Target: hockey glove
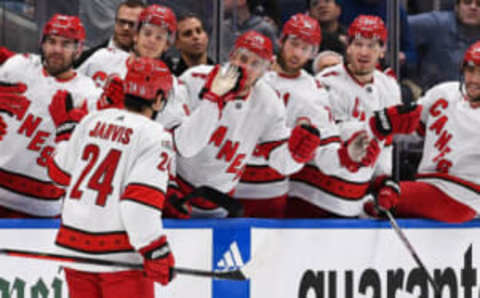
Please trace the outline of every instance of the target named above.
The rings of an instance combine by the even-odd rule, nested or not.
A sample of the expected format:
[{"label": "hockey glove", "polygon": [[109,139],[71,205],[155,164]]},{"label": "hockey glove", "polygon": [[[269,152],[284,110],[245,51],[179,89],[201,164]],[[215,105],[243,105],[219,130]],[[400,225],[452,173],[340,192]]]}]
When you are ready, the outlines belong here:
[{"label": "hockey glove", "polygon": [[167,192],[164,208],[162,212],[162,216],[166,218],[189,219],[192,209],[190,202],[182,200],[183,194],[177,189],[173,187],[168,187]]},{"label": "hockey glove", "polygon": [[219,110],[223,110],[224,101],[223,96],[235,88],[239,77],[239,73],[238,68],[230,65],[225,71],[222,70],[220,65],[216,65],[208,75],[205,84],[200,93],[200,98],[208,100],[217,103]]},{"label": "hockey glove", "polygon": [[313,126],[304,124],[296,126],[293,130],[290,137],[288,140],[288,147],[293,159],[299,163],[303,163],[307,162],[313,158],[316,149],[320,143],[320,134],[317,128]]},{"label": "hockey glove", "polygon": [[379,155],[381,150],[376,139],[368,141],[368,137],[365,131],[360,131],[353,134],[351,138],[342,144],[338,151],[339,158],[340,164],[346,168],[351,172],[357,172],[360,167],[366,167],[374,165]]},{"label": "hockey glove", "polygon": [[369,121],[371,129],[375,136],[380,140],[382,140],[386,137],[392,134],[408,134],[414,132],[418,125],[421,116],[422,106],[413,103],[411,104],[405,104],[392,106],[379,111],[376,111]]},{"label": "hockey glove", "polygon": [[224,101],[227,102],[233,100],[237,97],[238,93],[244,89],[246,83],[247,77],[248,76],[245,68],[241,66],[233,66],[238,73],[238,78],[235,85],[233,89],[227,93],[224,97]]},{"label": "hockey glove", "polygon": [[0,83],[0,112],[4,112],[13,117],[14,115],[19,121],[23,118],[30,104],[30,102],[22,93],[26,91],[27,88],[26,85],[20,83],[16,84]]},{"label": "hockey glove", "polygon": [[366,202],[364,206],[364,210],[369,214],[377,217],[381,214],[381,209],[390,210],[395,208],[399,202],[400,198],[400,188],[399,184],[390,178],[385,178],[380,184],[378,190],[374,190],[375,202],[370,201]]},{"label": "hockey glove", "polygon": [[64,90],[58,90],[53,97],[51,102],[49,106],[49,111],[56,128],[56,133],[55,142],[57,143],[64,140],[68,140],[75,127],[80,121],[87,113],[86,105],[84,105],[80,108],[73,108],[73,101],[71,95],[68,91]]},{"label": "hockey glove", "polygon": [[15,52],[11,51],[5,47],[1,46],[3,47],[0,47],[0,65],[1,65],[7,60],[11,57],[15,55]]},{"label": "hockey glove", "polygon": [[144,259],[144,269],[146,276],[153,280],[153,281],[158,282],[165,286],[174,278],[174,273],[173,269],[175,264],[175,260],[173,255],[171,251],[165,236],[161,236],[160,238],[152,242],[145,247],[138,251],[143,255]]},{"label": "hockey glove", "polygon": [[109,80],[104,87],[104,91],[100,98],[97,102],[97,109],[100,110],[114,107],[115,108],[123,109],[124,105],[124,96],[123,81],[119,76],[115,76]]},{"label": "hockey glove", "polygon": [[6,135],[7,131],[7,127],[8,127],[6,123],[3,119],[1,115],[0,116],[0,141],[2,140],[4,135]]}]

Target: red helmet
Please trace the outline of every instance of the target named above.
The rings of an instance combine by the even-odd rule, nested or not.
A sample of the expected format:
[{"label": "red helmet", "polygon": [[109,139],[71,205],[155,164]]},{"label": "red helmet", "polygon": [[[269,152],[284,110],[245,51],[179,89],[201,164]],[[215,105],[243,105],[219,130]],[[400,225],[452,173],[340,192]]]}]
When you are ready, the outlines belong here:
[{"label": "red helmet", "polygon": [[322,36],[320,27],[317,21],[311,17],[304,14],[299,13],[291,17],[285,24],[282,31],[282,36],[294,35],[307,42],[317,46],[321,43]]},{"label": "red helmet", "polygon": [[58,35],[66,38],[73,39],[80,42],[84,41],[86,36],[85,29],[78,17],[58,14],[55,14],[45,25],[43,29],[43,36],[50,35]]},{"label": "red helmet", "polygon": [[267,37],[257,32],[253,31],[249,31],[242,34],[236,39],[234,47],[234,51],[240,48],[244,48],[248,50],[269,61],[271,61],[273,57],[273,50],[272,41]]},{"label": "red helmet", "polygon": [[161,90],[166,98],[173,86],[173,78],[167,66],[161,60],[144,57],[139,58],[135,58],[128,66],[128,70],[124,82],[124,93],[136,96],[148,100],[154,100]]},{"label": "red helmet", "polygon": [[468,48],[464,55],[463,64],[463,66],[468,65],[466,64],[473,66],[480,66],[480,41],[477,41]]},{"label": "red helmet", "polygon": [[385,43],[387,39],[387,29],[386,29],[383,21],[380,17],[376,16],[368,15],[360,15],[354,19],[348,30],[349,37],[354,38],[358,36],[361,36],[365,38],[370,39],[374,38],[378,39],[383,43]]},{"label": "red helmet", "polygon": [[168,7],[154,4],[147,7],[141,12],[138,22],[139,26],[145,23],[153,24],[159,26],[166,27],[170,34],[175,35],[177,25],[175,13]]}]

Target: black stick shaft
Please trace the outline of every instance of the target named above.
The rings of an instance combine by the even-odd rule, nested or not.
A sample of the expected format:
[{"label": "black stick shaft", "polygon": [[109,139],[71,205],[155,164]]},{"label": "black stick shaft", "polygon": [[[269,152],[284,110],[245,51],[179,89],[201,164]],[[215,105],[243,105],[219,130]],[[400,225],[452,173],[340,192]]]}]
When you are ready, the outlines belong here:
[{"label": "black stick shaft", "polygon": [[416,251],[409,240],[407,238],[400,227],[399,227],[397,222],[393,216],[390,211],[383,208],[381,208],[381,211],[386,214],[394,230],[397,234],[401,240],[414,259],[417,264],[425,273],[428,280],[431,284],[434,290],[435,294],[440,294],[440,290],[437,284],[431,275],[428,271],[426,267],[419,257]]},{"label": "black stick shaft", "polygon": [[[74,256],[70,256],[51,253],[10,249],[0,249],[0,254],[11,256],[32,258],[56,261],[80,263],[96,265],[124,267],[134,269],[143,269],[143,265],[123,262],[97,259],[93,258]],[[241,270],[227,271],[221,272],[187,268],[176,267],[172,270],[179,274],[182,274],[205,277],[234,280],[245,280],[247,279]]]}]

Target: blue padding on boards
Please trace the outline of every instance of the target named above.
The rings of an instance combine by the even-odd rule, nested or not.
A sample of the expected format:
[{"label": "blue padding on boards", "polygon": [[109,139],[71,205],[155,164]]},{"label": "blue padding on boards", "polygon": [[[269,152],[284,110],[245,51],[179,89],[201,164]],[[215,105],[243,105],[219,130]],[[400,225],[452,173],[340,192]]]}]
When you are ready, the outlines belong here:
[{"label": "blue padding on boards", "polygon": [[[214,270],[232,270],[240,268],[250,260],[250,247],[251,249],[250,229],[249,225],[241,224],[236,225],[226,226],[220,225],[216,226],[213,231],[213,266]],[[218,280],[212,280],[212,298],[248,298],[250,290],[250,281],[240,281]]]}]

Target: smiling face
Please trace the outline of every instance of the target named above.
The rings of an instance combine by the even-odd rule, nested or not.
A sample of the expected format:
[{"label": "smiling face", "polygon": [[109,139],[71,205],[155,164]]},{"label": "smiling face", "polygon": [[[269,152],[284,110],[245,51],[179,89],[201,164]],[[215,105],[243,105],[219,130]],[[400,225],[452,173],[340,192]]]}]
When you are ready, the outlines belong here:
[{"label": "smiling face", "polygon": [[135,48],[137,53],[140,57],[159,58],[167,48],[168,44],[168,31],[166,28],[151,24],[145,24],[141,26],[141,27],[139,32],[135,35]]},{"label": "smiling face", "polygon": [[467,96],[470,101],[474,101],[477,103],[475,104],[480,104],[480,66],[474,65],[467,65],[464,67],[464,71],[465,87]]},{"label": "smiling face", "polygon": [[375,70],[376,66],[379,61],[384,55],[385,50],[378,39],[374,38],[369,39],[361,37],[357,37],[352,40],[348,46],[346,51],[348,62],[348,66],[352,73],[359,76],[371,74]]},{"label": "smiling face", "polygon": [[50,75],[54,76],[58,76],[70,70],[72,67],[73,62],[80,53],[80,48],[79,50],[78,44],[75,40],[55,35],[47,35],[44,39],[42,46],[42,50],[44,58],[44,66],[46,70]]}]

